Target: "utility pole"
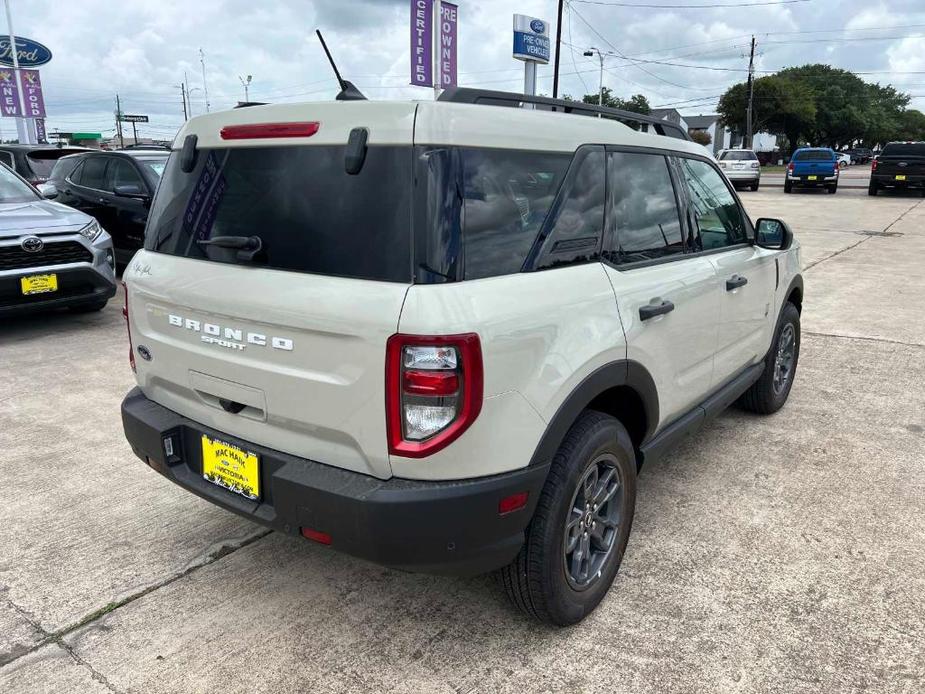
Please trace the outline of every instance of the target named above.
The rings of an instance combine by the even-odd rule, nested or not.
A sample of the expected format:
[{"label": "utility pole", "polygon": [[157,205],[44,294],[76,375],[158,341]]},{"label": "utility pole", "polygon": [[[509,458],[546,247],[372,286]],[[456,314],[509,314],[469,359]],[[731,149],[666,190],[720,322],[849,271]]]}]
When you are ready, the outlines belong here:
[{"label": "utility pole", "polygon": [[188,120],[187,98],[186,95],[186,88],[185,84],[181,82],[179,85],[174,85],[180,88],[181,92],[182,105],[184,117],[184,121]]},{"label": "utility pole", "polygon": [[121,122],[122,122],[122,114],[119,94],[117,92],[116,97],[116,129],[120,144],[120,149],[124,149],[124,140]]},{"label": "utility pole", "polygon": [[207,87],[206,82],[206,73],[204,59],[204,51],[200,48],[199,50],[201,67],[202,71],[203,93],[204,92],[206,114],[210,112],[210,104],[209,100]]},{"label": "utility pole", "polygon": [[752,149],[753,133],[753,123],[752,119],[753,113],[754,60],[755,46],[756,45],[754,34],[751,39],[750,55],[748,73],[748,96],[746,120],[746,149]]},{"label": "utility pole", "polygon": [[557,21],[556,42],[554,64],[554,72],[553,89],[552,98],[558,98],[559,72],[562,23],[563,8],[565,0],[558,0]]}]

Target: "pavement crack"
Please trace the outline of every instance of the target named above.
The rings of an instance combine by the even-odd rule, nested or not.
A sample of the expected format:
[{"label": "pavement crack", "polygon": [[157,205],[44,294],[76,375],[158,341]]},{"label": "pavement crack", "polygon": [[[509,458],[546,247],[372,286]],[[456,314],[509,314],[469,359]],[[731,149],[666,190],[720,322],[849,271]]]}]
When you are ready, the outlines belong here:
[{"label": "pavement crack", "polygon": [[[14,653],[10,659],[0,662],[0,669],[49,644],[54,643],[62,647],[78,662],[85,665],[94,672],[93,668],[79,657],[64,640],[66,636],[112,612],[180,579],[268,536],[273,531],[266,529],[235,544],[221,543],[203,559],[166,578],[115,602],[110,603],[86,615],[75,622],[56,631],[49,632],[40,626],[33,617],[6,598],[7,602],[43,636],[39,642],[26,649]],[[100,674],[100,681],[114,691],[116,691]]]},{"label": "pavement crack", "polygon": [[120,694],[118,689],[101,673],[92,666],[89,662],[82,658],[74,651],[72,647],[67,644],[59,641],[58,645],[79,665],[86,668],[90,671],[91,677],[105,686],[110,691]]},{"label": "pavement crack", "polygon": [[828,333],[803,330],[801,334],[817,337],[824,337],[851,340],[861,340],[917,348],[925,348],[925,344],[911,342],[907,342],[886,338]]},{"label": "pavement crack", "polygon": [[[869,235],[861,239],[857,242],[834,252],[804,267],[802,272],[807,272],[814,267],[833,258],[853,249],[877,236]],[[880,231],[880,233],[885,233],[896,224],[902,220],[905,216],[918,207],[922,205],[923,201],[919,200],[904,211],[894,220]]]}]

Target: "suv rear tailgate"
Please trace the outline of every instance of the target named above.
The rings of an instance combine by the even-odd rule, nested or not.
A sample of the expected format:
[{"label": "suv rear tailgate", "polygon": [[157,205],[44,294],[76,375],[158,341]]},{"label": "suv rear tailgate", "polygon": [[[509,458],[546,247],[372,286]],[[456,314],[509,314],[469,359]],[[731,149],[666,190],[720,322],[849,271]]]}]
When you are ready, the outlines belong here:
[{"label": "suv rear tailgate", "polygon": [[[126,273],[131,336],[136,352],[137,383],[148,398],[192,420],[235,437],[290,454],[382,478],[390,477],[384,405],[385,343],[396,330],[407,285],[297,273],[203,261],[140,250]],[[137,356],[142,346],[150,361]]]}]

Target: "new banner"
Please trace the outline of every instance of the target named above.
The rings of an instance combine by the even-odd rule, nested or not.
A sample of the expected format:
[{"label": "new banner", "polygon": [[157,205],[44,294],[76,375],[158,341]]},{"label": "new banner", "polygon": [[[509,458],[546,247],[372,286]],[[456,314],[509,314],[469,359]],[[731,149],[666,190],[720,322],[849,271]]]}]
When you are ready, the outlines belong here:
[{"label": "new banner", "polygon": [[411,0],[411,30],[410,34],[411,48],[411,85],[433,87],[433,0]]},{"label": "new banner", "polygon": [[25,117],[30,118],[45,118],[46,114],[40,78],[38,70],[28,69],[20,69],[23,100],[25,111]]},{"label": "new banner", "polygon": [[0,68],[0,109],[3,117],[22,117],[18,85],[17,85],[13,70]]},{"label": "new banner", "polygon": [[458,6],[448,2],[442,2],[441,5],[439,70],[440,74],[440,87],[445,89],[457,86],[457,50],[458,28]]}]

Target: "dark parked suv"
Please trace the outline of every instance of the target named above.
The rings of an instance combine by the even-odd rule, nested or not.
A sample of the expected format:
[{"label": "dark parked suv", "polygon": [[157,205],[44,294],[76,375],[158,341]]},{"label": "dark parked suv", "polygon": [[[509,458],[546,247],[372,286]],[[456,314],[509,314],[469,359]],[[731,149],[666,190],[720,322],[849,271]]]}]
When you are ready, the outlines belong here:
[{"label": "dark parked suv", "polygon": [[52,172],[50,181],[58,190],[57,201],[94,216],[113,238],[117,262],[124,266],[143,244],[144,230],[151,201],[170,152],[159,150],[138,150],[106,152],[86,152],[60,159]]},{"label": "dark parked suv", "polygon": [[868,192],[872,196],[876,196],[879,190],[886,188],[915,188],[919,190],[925,195],[925,142],[891,142],[886,145],[878,157],[872,161],[871,176]]},{"label": "dark parked suv", "polygon": [[31,184],[35,186],[44,183],[48,180],[57,160],[65,156],[88,151],[84,148],[60,147],[45,145],[34,145],[0,144],[0,162],[5,164]]}]

